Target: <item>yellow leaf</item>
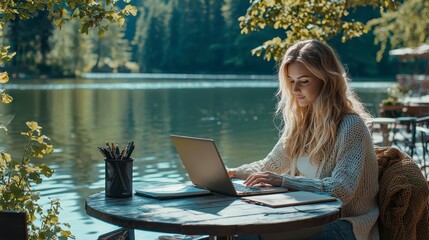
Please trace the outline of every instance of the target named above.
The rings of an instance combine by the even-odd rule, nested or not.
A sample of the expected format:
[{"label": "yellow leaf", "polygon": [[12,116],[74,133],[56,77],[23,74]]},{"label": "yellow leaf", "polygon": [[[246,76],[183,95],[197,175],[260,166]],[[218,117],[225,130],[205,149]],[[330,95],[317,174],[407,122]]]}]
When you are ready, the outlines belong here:
[{"label": "yellow leaf", "polygon": [[76,8],[74,11],[72,16],[74,17],[78,17],[80,15],[80,11],[79,8]]},{"label": "yellow leaf", "polygon": [[13,98],[9,95],[5,93],[2,93],[1,95],[1,99],[2,103],[3,103],[7,104],[12,102],[13,100]]},{"label": "yellow leaf", "polygon": [[67,236],[65,237],[71,236],[71,232],[67,230],[62,230],[61,233],[62,236]]},{"label": "yellow leaf", "polygon": [[128,13],[132,15],[132,16],[136,16],[137,14],[137,8],[131,5],[127,5],[126,7],[125,5],[124,12],[125,10],[127,14]]},{"label": "yellow leaf", "polygon": [[39,126],[37,122],[32,121],[30,122],[26,122],[27,126],[32,130],[30,131],[39,131],[42,127]]},{"label": "yellow leaf", "polygon": [[55,18],[53,21],[55,25],[60,26],[62,22],[62,19]]},{"label": "yellow leaf", "polygon": [[272,42],[275,44],[281,44],[281,40],[282,41],[280,37],[276,37],[272,39]]},{"label": "yellow leaf", "polygon": [[118,20],[119,26],[123,26],[124,22],[125,24],[125,19],[122,17],[121,16]]},{"label": "yellow leaf", "polygon": [[[16,176],[14,176],[10,179],[15,182],[19,182],[20,181],[20,177],[15,175]],[[19,168],[17,170],[16,166],[17,167],[16,165],[15,168],[17,171]]]},{"label": "yellow leaf", "polygon": [[105,31],[104,30],[100,28],[98,32],[98,35],[101,37],[105,35]]},{"label": "yellow leaf", "polygon": [[8,163],[11,161],[11,157],[10,154],[3,152],[1,152],[0,157]]},{"label": "yellow leaf", "polygon": [[1,72],[0,75],[0,83],[7,83],[9,80],[8,73],[6,72]]},{"label": "yellow leaf", "polygon": [[269,7],[271,7],[275,5],[275,1],[273,0],[265,0],[266,5]]},{"label": "yellow leaf", "polygon": [[52,222],[58,222],[58,217],[57,216],[53,216],[51,219]]},{"label": "yellow leaf", "polygon": [[46,154],[52,153],[54,148],[53,149],[53,145],[46,145]]}]

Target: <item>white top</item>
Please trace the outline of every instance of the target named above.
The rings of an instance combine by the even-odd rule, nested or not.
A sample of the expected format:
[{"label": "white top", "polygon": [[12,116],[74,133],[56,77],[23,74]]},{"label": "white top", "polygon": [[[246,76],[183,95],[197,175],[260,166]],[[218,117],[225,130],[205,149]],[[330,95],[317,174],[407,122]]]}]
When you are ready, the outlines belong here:
[{"label": "white top", "polygon": [[313,178],[313,179],[317,177],[317,174],[318,166],[313,164],[310,160],[308,155],[304,156],[302,156],[297,159],[297,169],[300,175],[300,176],[304,176],[309,178]]},{"label": "white top", "polygon": [[314,179],[303,176],[296,177],[289,175],[291,168],[290,162],[284,152],[283,142],[279,140],[267,157],[259,161],[243,165],[237,168],[237,177],[242,178],[246,178],[250,173],[265,171],[271,171],[283,175],[283,182],[282,186],[291,189],[308,191],[313,192],[324,192],[341,200],[344,204],[341,210],[342,219],[350,222],[353,226],[353,231],[356,239],[360,240],[375,239],[380,239],[377,222],[379,214],[379,210],[377,202],[377,195],[379,187],[378,176],[378,164],[374,148],[369,131],[362,118],[357,115],[350,114],[343,117],[338,129],[335,145],[328,160],[321,163],[320,168]]}]

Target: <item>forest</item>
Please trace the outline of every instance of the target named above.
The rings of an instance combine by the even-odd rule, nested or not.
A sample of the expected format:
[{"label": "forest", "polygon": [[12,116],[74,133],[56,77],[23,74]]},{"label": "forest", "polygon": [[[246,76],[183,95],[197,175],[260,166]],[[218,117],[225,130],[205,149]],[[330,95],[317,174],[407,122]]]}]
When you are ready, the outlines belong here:
[{"label": "forest", "polygon": [[[6,31],[1,40],[3,44],[10,45],[10,51],[16,52],[16,56],[2,67],[13,77],[51,77],[78,76],[84,72],[181,73],[216,74],[274,74],[276,70],[276,61],[265,61],[262,57],[252,56],[251,50],[269,38],[284,36],[284,32],[274,29],[267,29],[245,35],[241,34],[238,19],[245,14],[249,5],[249,1],[218,0],[146,0],[131,2],[138,8],[137,17],[129,16],[122,27],[111,25],[106,32],[100,33],[100,29],[89,30],[88,34],[80,34],[78,19],[68,22],[60,29],[48,18],[46,12],[38,11],[33,18],[26,20],[16,19],[6,26]],[[397,62],[388,56],[388,48],[380,62],[375,59],[379,46],[374,45],[374,36],[371,31],[360,37],[351,39],[344,43],[340,41],[340,37],[334,37],[328,41],[336,50],[352,77],[366,78],[383,77],[394,76]],[[364,22],[380,15],[379,10],[371,7],[362,7],[352,12],[348,17]]]}]

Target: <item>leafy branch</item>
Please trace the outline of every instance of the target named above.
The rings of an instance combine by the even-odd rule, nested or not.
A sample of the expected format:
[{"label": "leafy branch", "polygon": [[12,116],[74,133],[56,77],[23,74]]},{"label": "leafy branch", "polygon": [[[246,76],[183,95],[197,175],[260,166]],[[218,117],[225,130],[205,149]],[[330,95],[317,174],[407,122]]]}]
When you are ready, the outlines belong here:
[{"label": "leafy branch", "polygon": [[[3,151],[0,152],[0,210],[13,210],[27,212],[27,219],[29,235],[29,239],[76,239],[67,228],[71,228],[69,224],[61,224],[58,219],[60,204],[58,199],[51,199],[49,209],[44,211],[42,206],[37,201],[41,198],[32,187],[43,182],[43,177],[50,178],[54,171],[44,163],[38,164],[33,164],[31,159],[38,158],[42,158],[53,152],[53,146],[47,142],[51,140],[46,136],[41,134],[42,127],[36,122],[27,122],[28,131],[20,133],[27,139],[21,161],[14,160],[11,155]],[[40,226],[36,226],[36,222],[40,222]]]},{"label": "leafy branch", "polygon": [[398,6],[398,1],[392,0],[387,1],[373,0],[363,0],[345,1],[329,0],[325,1],[315,0],[304,1],[286,0],[250,0],[250,5],[245,15],[239,18],[240,26],[242,34],[247,34],[251,32],[262,30],[267,27],[271,27],[284,32],[285,38],[278,37],[265,41],[262,45],[257,47],[252,50],[252,54],[258,56],[263,55],[264,59],[268,61],[272,59],[277,60],[281,58],[284,50],[298,40],[313,38],[326,41],[335,36],[342,34],[341,40],[344,42],[355,37],[359,37],[368,31],[364,23],[349,17],[350,12],[359,7],[371,6],[375,8],[380,8],[380,11],[393,11]]}]

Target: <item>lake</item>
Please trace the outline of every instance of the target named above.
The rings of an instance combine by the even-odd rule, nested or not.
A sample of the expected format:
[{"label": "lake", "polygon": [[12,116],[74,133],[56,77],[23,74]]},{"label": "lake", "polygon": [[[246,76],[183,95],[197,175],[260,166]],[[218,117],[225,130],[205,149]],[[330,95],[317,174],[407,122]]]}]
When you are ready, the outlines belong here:
[{"label": "lake", "polygon": [[[26,121],[36,121],[43,127],[42,133],[50,137],[55,149],[45,160],[49,166],[55,170],[55,174],[37,187],[42,197],[42,202],[46,202],[49,198],[59,198],[62,206],[60,221],[70,223],[72,233],[79,239],[96,239],[99,234],[118,228],[87,216],[84,209],[85,198],[90,194],[104,190],[104,159],[96,147],[104,145],[106,141],[117,143],[122,147],[130,141],[135,141],[133,177],[134,182],[149,181],[184,182],[188,179],[168,136],[172,133],[211,138],[215,140],[227,166],[233,167],[265,157],[277,139],[279,121],[274,119],[275,93],[277,89],[276,81],[264,78],[241,78],[207,77],[202,76],[191,80],[182,77],[175,80],[158,78],[148,79],[78,79],[44,80],[14,80],[2,86],[15,99],[10,105],[0,104],[1,115],[14,114],[15,118],[8,127],[8,135],[0,133],[0,149],[12,154],[14,158],[21,158],[25,142],[20,132],[27,131]],[[386,96],[386,89],[392,82],[353,82],[351,86],[365,103],[369,111],[376,116],[378,102]],[[140,239],[154,239],[160,234],[137,230],[136,237]]]}]

